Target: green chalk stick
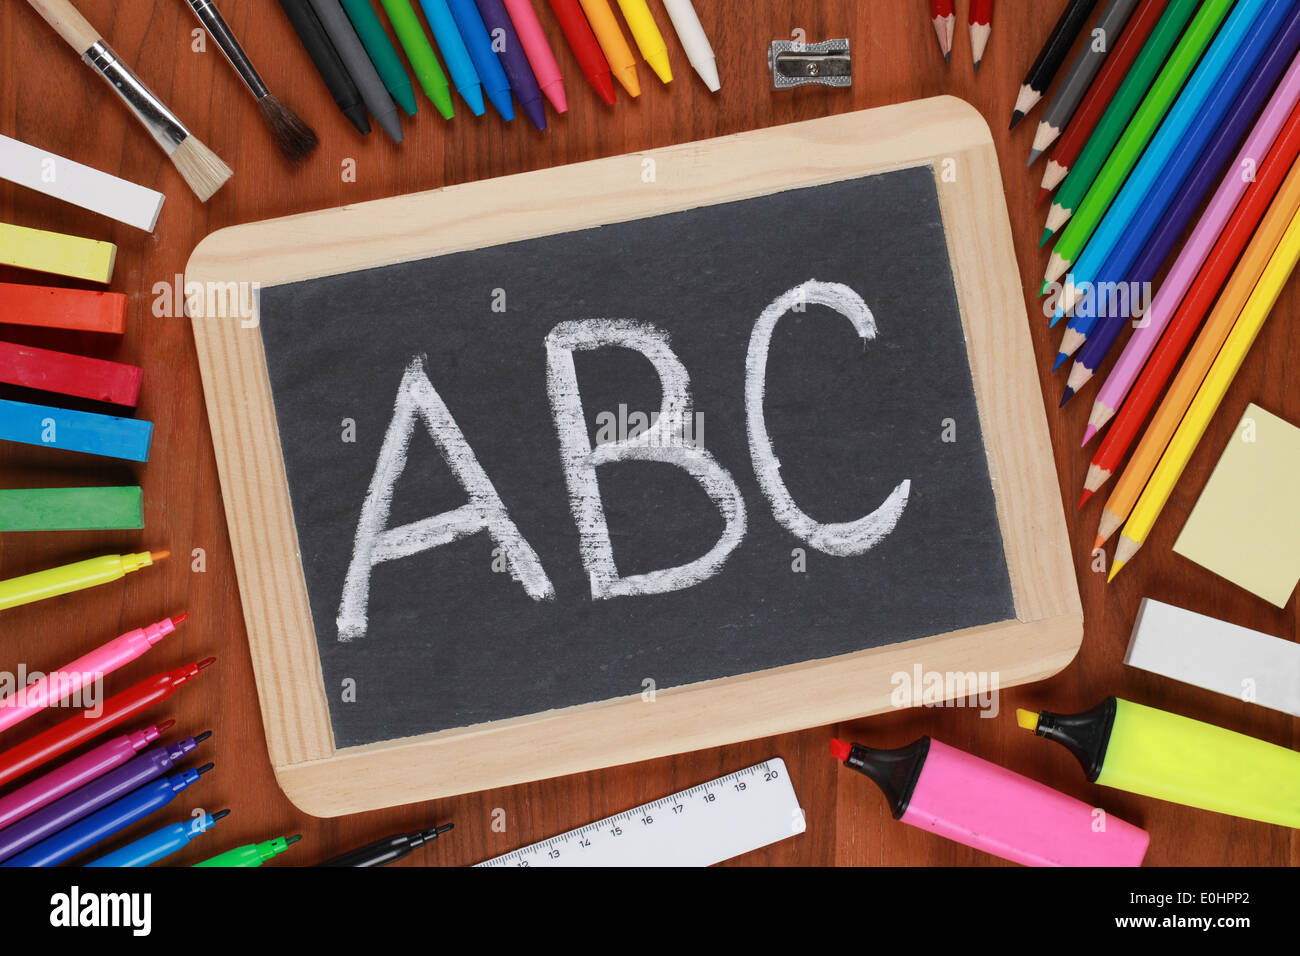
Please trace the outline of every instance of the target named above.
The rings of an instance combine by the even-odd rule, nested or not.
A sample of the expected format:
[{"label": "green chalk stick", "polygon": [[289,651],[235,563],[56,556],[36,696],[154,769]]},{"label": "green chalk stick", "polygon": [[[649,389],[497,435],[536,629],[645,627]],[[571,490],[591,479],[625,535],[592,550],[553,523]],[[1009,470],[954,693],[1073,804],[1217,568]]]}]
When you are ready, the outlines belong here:
[{"label": "green chalk stick", "polygon": [[142,492],[139,487],[103,487],[99,488],[72,488],[0,490],[0,531],[117,530],[143,529]]},{"label": "green chalk stick", "polygon": [[417,114],[417,104],[412,84],[383,26],[369,0],[342,0],[342,5],[370,59],[389,93],[410,117]]},{"label": "green chalk stick", "polygon": [[448,79],[409,0],[381,0],[390,22],[424,91],[444,118],[451,119],[455,115]]}]

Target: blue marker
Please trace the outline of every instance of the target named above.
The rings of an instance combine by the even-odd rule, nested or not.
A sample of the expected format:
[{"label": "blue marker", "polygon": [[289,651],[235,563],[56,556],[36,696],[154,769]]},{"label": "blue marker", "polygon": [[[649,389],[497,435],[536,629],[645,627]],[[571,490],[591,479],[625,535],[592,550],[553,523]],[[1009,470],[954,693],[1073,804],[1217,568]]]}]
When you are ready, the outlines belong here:
[{"label": "blue marker", "polygon": [[188,821],[170,824],[99,858],[86,864],[87,867],[142,867],[147,866],[183,849],[196,837],[207,831],[213,824],[229,815],[230,809],[224,809],[215,814],[203,814]]},{"label": "blue marker", "polygon": [[509,81],[493,46],[493,41],[473,0],[448,0],[461,36],[467,46],[476,71],[482,82],[484,91],[503,118],[508,121],[514,119],[514,109]]},{"label": "blue marker", "polygon": [[437,43],[446,61],[453,83],[474,114],[479,117],[486,111],[480,78],[446,0],[420,0]]},{"label": "blue marker", "polygon": [[146,421],[71,410],[0,399],[0,440],[10,441],[138,462],[148,462],[154,425]]},{"label": "blue marker", "polygon": [[214,764],[209,763],[197,769],[188,769],[174,776],[157,779],[48,838],[26,851],[0,865],[6,867],[54,866],[76,856],[119,831],[167,805],[178,794],[197,782],[203,774],[213,769]]}]

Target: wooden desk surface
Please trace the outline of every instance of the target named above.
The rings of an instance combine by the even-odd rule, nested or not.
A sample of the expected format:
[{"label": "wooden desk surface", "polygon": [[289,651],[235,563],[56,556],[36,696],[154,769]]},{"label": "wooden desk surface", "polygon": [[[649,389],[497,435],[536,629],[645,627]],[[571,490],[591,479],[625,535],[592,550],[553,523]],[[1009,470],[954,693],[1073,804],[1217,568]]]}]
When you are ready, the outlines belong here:
[{"label": "wooden desk surface", "polygon": [[[182,732],[214,731],[202,754],[218,768],[161,819],[135,826],[134,836],[201,807],[234,810],[211,839],[172,860],[185,864],[242,843],[300,831],[305,837],[277,865],[310,863],[395,831],[454,820],[455,833],[409,858],[412,864],[462,866],[776,755],[786,759],[809,823],[808,833],[734,861],[741,864],[976,865],[997,860],[892,821],[879,791],[829,757],[827,728],[426,804],[324,821],[302,815],[279,792],[268,762],[189,322],[166,308],[191,249],[210,231],[228,225],[688,141],[944,93],[968,99],[991,121],[1002,169],[1086,615],[1086,635],[1080,657],[1055,679],[1001,693],[995,720],[958,708],[914,709],[834,728],[840,736],[893,747],[927,733],[1034,777],[1150,830],[1149,865],[1300,864],[1300,832],[1211,814],[1090,786],[1065,750],[1016,729],[1015,706],[1079,710],[1115,693],[1300,749],[1300,721],[1124,667],[1122,659],[1138,601],[1146,595],[1295,640],[1295,603],[1281,612],[1170,552],[1173,541],[1248,401],[1300,421],[1300,392],[1286,385],[1300,353],[1296,285],[1289,285],[1139,560],[1109,590],[1088,557],[1101,502],[1074,513],[1088,458],[1078,450],[1092,392],[1057,410],[1064,377],[1047,373],[1055,347],[1035,295],[1048,254],[1036,246],[1045,209],[1035,206],[1042,166],[1024,167],[1038,112],[1012,132],[1006,130],[1019,83],[1065,2],[1000,4],[980,74],[973,75],[961,2],[951,67],[943,66],[922,0],[810,0],[794,5],[773,0],[695,0],[717,52],[724,89],[712,96],[697,79],[669,32],[676,81],[666,89],[642,67],[643,96],[610,109],[599,102],[564,43],[556,44],[572,108],[545,133],[489,115],[476,121],[459,101],[456,120],[445,123],[424,99],[400,147],[377,131],[363,140],[338,113],[277,6],[267,0],[225,0],[220,7],[271,88],[316,127],[323,144],[303,169],[290,169],[275,151],[252,101],[215,48],[193,52],[197,23],[182,0],[77,0],[84,14],[177,114],[236,170],[236,177],[205,207],[196,201],[163,155],[106,88],[23,2],[0,5],[0,132],[164,191],[169,199],[153,236],[6,184],[0,184],[0,220],[111,240],[120,246],[113,289],[130,296],[125,339],[2,327],[4,339],[142,364],[147,378],[139,415],[157,423],[153,462],[140,467],[16,446],[0,446],[0,487],[142,483],[146,532],[0,535],[0,578],[117,550],[171,548],[174,560],[112,586],[4,613],[0,620],[0,668],[53,668],[126,629],[185,609],[193,619],[155,652],[110,680],[110,692],[165,668],[216,653],[219,663],[150,718],[175,717]],[[799,29],[809,41],[849,36],[856,74],[852,90],[770,91],[767,44]],[[68,715],[56,710],[7,733],[3,747]],[[43,282],[43,277],[0,269],[0,281]],[[535,3],[551,37],[560,34],[549,7]]]}]

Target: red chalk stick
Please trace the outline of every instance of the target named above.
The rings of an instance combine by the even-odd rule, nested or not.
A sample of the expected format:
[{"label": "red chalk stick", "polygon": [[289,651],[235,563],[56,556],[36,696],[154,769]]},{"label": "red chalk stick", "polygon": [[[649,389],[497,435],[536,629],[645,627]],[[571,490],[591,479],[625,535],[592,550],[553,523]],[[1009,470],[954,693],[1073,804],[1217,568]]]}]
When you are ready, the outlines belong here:
[{"label": "red chalk stick", "polygon": [[50,392],[132,407],[137,404],[142,380],[142,369],[131,365],[9,343],[0,342],[0,382]]},{"label": "red chalk stick", "polygon": [[125,330],[126,296],[120,293],[75,290],[22,284],[0,283],[0,323],[70,330],[123,334]]}]

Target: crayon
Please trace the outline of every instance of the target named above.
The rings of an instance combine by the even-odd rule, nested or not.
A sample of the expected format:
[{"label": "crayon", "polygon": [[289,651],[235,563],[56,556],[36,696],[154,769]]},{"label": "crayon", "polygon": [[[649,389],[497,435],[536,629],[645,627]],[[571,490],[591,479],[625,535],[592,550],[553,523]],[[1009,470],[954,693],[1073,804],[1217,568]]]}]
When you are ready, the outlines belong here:
[{"label": "crayon", "polygon": [[493,42],[473,0],[446,0],[482,85],[483,91],[505,121],[514,119],[514,107],[511,95],[511,88],[503,67],[493,47]]},{"label": "crayon", "polygon": [[547,0],[559,22],[568,42],[584,73],[606,105],[614,105],[615,93],[610,67],[577,0]]},{"label": "crayon", "polygon": [[467,45],[460,32],[447,0],[420,0],[438,46],[445,60],[454,85],[475,116],[481,116],[485,111],[485,106],[481,79],[473,63]]},{"label": "crayon", "polygon": [[375,11],[368,0],[340,0],[345,11],[360,41],[392,99],[410,116],[416,115],[418,107],[412,84]]},{"label": "crayon", "polygon": [[673,81],[673,76],[666,43],[645,0],[618,0],[619,6],[642,56],[665,85]]},{"label": "crayon", "polygon": [[448,78],[439,63],[437,57],[409,0],[382,0],[383,6],[422,88],[442,116],[448,120],[455,116]]},{"label": "crayon", "polygon": [[362,135],[368,135],[372,129],[360,92],[308,0],[279,0],[280,5],[339,109]]},{"label": "crayon", "polygon": [[339,0],[309,0],[322,26],[360,93],[367,109],[394,142],[401,143],[404,137],[398,112],[391,96]]},{"label": "crayon", "polygon": [[499,58],[510,85],[523,111],[538,130],[546,130],[547,122],[543,97],[540,86],[526,55],[524,46],[513,24],[502,0],[474,0],[485,25],[492,37],[501,36]]},{"label": "crayon", "polygon": [[631,96],[636,97],[641,93],[635,59],[609,4],[609,0],[579,0],[580,5],[607,61],[613,74]]},{"label": "crayon", "polygon": [[562,114],[567,112],[568,106],[563,77],[554,53],[530,0],[505,0],[506,7],[540,88],[557,112]]}]

